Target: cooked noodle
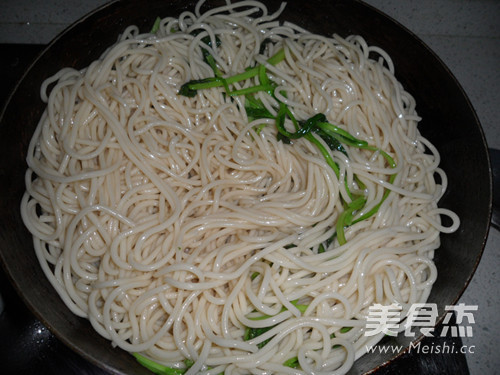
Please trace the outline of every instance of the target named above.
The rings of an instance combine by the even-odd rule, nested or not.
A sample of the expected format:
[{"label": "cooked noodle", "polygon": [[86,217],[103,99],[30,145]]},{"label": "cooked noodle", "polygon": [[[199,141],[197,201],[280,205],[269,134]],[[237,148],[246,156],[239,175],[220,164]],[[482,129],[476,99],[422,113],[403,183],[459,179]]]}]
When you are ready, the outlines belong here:
[{"label": "cooked noodle", "polygon": [[[173,367],[183,367],[185,358],[194,362],[186,374],[308,373],[313,374],[345,373],[366,350],[366,345],[379,341],[383,334],[364,336],[367,311],[371,304],[399,304],[405,312],[412,303],[425,302],[438,273],[432,260],[442,232],[453,232],[460,224],[457,215],[436,205],[448,185],[445,173],[439,167],[439,152],[418,132],[414,99],[395,78],[393,64],[385,52],[369,45],[359,36],[327,37],[311,34],[295,25],[276,21],[281,9],[273,15],[260,2],[246,1],[202,12],[202,4],[176,18],[164,18],[156,34],[142,34],[133,25],[99,59],[80,71],[66,67],[44,83],[41,96],[48,103],[30,144],[27,158],[26,193],[20,206],[24,222],[33,235],[35,252],[47,277],[73,314],[88,318],[95,330],[115,345]],[[286,143],[278,139],[274,118],[248,120],[244,95],[229,97],[223,87],[201,90],[192,98],[178,95],[179,88],[188,81],[214,76],[211,68],[203,59],[202,47],[210,52],[224,76],[236,75],[257,64],[265,65],[268,77],[277,84],[273,97],[263,91],[254,94],[274,116],[280,100],[302,121],[320,112],[333,124],[392,156],[396,166],[390,167],[380,152],[346,146],[344,151],[329,151],[339,170],[338,177],[314,144],[303,138]],[[331,239],[345,204],[353,200],[351,193],[367,196],[367,204],[355,214],[359,217],[383,201],[375,215],[345,227],[346,244]],[[243,340],[246,327],[275,327],[254,338]],[[232,84],[234,90],[259,84],[258,76]],[[286,58],[274,66],[266,60],[283,47]],[[220,46],[209,46],[201,40],[207,36],[221,40]],[[282,364],[295,356],[299,362],[298,370]],[[450,217],[451,226],[441,224],[441,214]],[[259,51],[265,38],[271,40],[261,55]]]}]

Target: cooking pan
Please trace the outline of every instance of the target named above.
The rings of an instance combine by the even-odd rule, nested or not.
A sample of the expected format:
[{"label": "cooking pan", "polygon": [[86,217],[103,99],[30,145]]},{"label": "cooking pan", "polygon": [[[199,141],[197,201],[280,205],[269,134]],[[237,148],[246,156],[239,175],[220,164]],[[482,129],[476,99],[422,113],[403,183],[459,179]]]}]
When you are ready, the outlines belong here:
[{"label": "cooking pan", "polygon": [[[471,104],[459,84],[437,56],[418,38],[399,24],[373,8],[361,2],[344,0],[326,1],[319,0],[295,1],[289,1],[282,17],[316,33],[330,35],[335,32],[345,37],[350,34],[361,34],[370,44],[379,46],[388,52],[394,62],[397,77],[416,100],[418,113],[423,119],[419,126],[420,132],[434,144],[441,154],[441,167],[448,173],[449,189],[439,204],[456,212],[461,219],[460,229],[452,235],[442,235],[442,244],[435,257],[439,275],[428,301],[437,304],[441,320],[444,315],[444,306],[455,304],[470,280],[479,261],[488,233],[492,205],[491,174],[486,144],[482,130]],[[120,374],[150,374],[127,353],[114,347],[93,330],[89,322],[73,315],[66,307],[45,278],[33,251],[31,236],[22,223],[18,207],[24,190],[25,157],[29,141],[45,106],[39,98],[39,89],[43,80],[62,68],[68,66],[81,69],[100,56],[108,46],[115,42],[119,33],[128,25],[135,24],[143,31],[148,31],[157,16],[176,15],[185,10],[194,8],[195,0],[153,0],[146,2],[138,0],[123,0],[109,3],[76,22],[50,43],[29,68],[16,87],[3,111],[0,121],[0,193],[0,256],[7,275],[24,301],[37,317],[63,342],[86,359],[113,373]],[[364,356],[354,364],[351,373],[369,372],[389,362],[396,355],[389,353],[373,353]],[[385,343],[408,346],[411,338],[401,335]],[[277,10],[281,0],[264,0],[270,10]],[[209,1],[209,5],[217,5],[222,2]]]}]

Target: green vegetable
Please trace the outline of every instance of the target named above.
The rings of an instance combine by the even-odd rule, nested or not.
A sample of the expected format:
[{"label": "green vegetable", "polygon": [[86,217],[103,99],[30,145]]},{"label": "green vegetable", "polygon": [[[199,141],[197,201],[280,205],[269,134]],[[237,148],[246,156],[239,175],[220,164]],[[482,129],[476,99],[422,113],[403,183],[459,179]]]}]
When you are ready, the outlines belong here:
[{"label": "green vegetable", "polygon": [[[395,161],[389,154],[365,141],[355,137],[345,130],[328,122],[325,115],[321,113],[316,114],[306,120],[298,121],[286,104],[277,99],[274,93],[277,85],[268,79],[264,65],[259,65],[227,78],[223,78],[212,57],[203,55],[213,69],[215,77],[187,82],[181,88],[178,94],[192,97],[196,96],[198,90],[216,87],[224,86],[226,94],[230,96],[245,95],[245,108],[249,122],[263,118],[274,119],[278,132],[277,139],[289,145],[293,139],[304,138],[315,145],[338,178],[340,174],[340,168],[330,154],[330,150],[335,150],[349,156],[344,146],[352,147],[380,153],[392,168],[396,167]],[[336,237],[340,245],[346,244],[345,228],[374,215],[390,194],[390,190],[385,191],[381,200],[369,211],[360,215],[354,220],[355,215],[364,208],[367,203],[365,196],[354,196],[350,191],[347,180],[344,180],[346,191],[351,201],[340,215],[335,226],[336,232],[326,243],[319,246],[318,253],[323,253]],[[278,102],[277,115],[273,116],[260,100],[251,95],[259,92],[265,92],[271,96]],[[230,90],[228,85],[255,77],[258,76],[260,84],[237,90]],[[280,49],[277,53],[268,59],[268,63],[275,65],[285,58],[284,49]],[[285,124],[287,119],[291,121],[295,131],[286,130]],[[354,176],[355,180],[361,188],[366,188],[358,177]],[[312,133],[318,135],[328,147],[329,151]],[[392,174],[389,179],[390,184],[394,182],[396,175]],[[255,129],[258,133],[266,125],[261,125]],[[264,44],[260,46],[263,53],[265,48]],[[212,41],[203,41],[207,44]]]},{"label": "green vegetable", "polygon": [[343,327],[340,329],[340,333],[346,333],[350,331],[350,329],[351,331],[353,327]]},{"label": "green vegetable", "polygon": [[150,31],[151,34],[155,34],[159,30],[161,22],[161,18],[159,17],[158,16],[155,20],[151,30]]},{"label": "green vegetable", "polygon": [[299,362],[297,357],[292,357],[283,363],[283,365],[289,367],[294,368],[298,368],[299,366]]},{"label": "green vegetable", "polygon": [[132,353],[133,355],[139,363],[154,373],[160,375],[181,375],[185,373],[189,367],[191,367],[194,362],[190,360],[186,360],[185,363],[190,365],[185,368],[174,368],[162,365],[150,359],[145,357],[138,353]]},{"label": "green vegetable", "polygon": [[[297,357],[292,357],[284,362],[283,365],[288,367],[295,368],[299,368],[299,362]],[[346,333],[350,331],[353,327],[342,327],[340,330],[341,333]],[[335,349],[342,346],[340,345],[335,345],[331,348],[334,349]],[[331,338],[335,338],[335,334],[333,334],[332,333]]]},{"label": "green vegetable", "polygon": [[[179,95],[185,96],[188,97],[192,97],[196,96],[197,92],[197,90],[195,89],[191,89],[192,85],[189,85],[186,84],[182,85],[179,91]],[[208,82],[212,82],[214,80],[211,78],[204,78],[206,79],[195,80],[189,81],[194,85],[199,84],[203,84]]]},{"label": "green vegetable", "polygon": [[[268,326],[270,327],[266,327],[254,328],[246,327],[245,333],[243,339],[246,341],[250,340],[263,334],[273,328],[275,327],[273,326]],[[268,339],[258,344],[257,345],[258,348],[261,348],[267,344],[271,339],[271,338]]]},{"label": "green vegetable", "polygon": [[315,123],[315,126],[323,131],[327,135],[335,138],[340,142],[353,147],[357,147],[361,148],[369,145],[367,142],[356,138],[346,131],[328,122],[324,121],[325,122],[319,122]]},{"label": "green vegetable", "polygon": [[342,145],[340,141],[334,136],[326,134],[326,133],[319,128],[314,129],[314,130],[316,134],[317,133],[329,147],[332,150],[336,150],[341,152],[345,155],[347,156],[347,153],[345,149]]},{"label": "green vegetable", "polygon": [[258,272],[253,272],[251,276],[251,280],[253,280],[258,277],[260,273]]},{"label": "green vegetable", "polygon": [[[211,77],[213,78],[208,78],[202,82],[198,80],[190,81],[184,84],[179,92],[180,95],[194,97],[196,94],[196,91],[215,87],[219,87],[224,86],[223,80],[219,77]],[[259,66],[249,69],[242,73],[235,75],[229,77],[224,80],[227,85],[246,80],[254,77],[258,75],[259,71]],[[267,60],[268,64],[275,65],[284,59],[285,56],[283,48]],[[184,95],[183,92],[195,93],[194,95]],[[233,92],[226,90],[227,94],[231,96]],[[240,95],[246,95],[244,94],[237,94]]]},{"label": "green vegetable", "polygon": [[[259,336],[277,326],[275,325],[271,325],[273,326],[261,327],[254,328],[252,327],[246,327],[245,332],[243,338],[246,341],[250,340]],[[298,304],[298,300],[290,301],[302,314],[307,310],[308,305]],[[263,316],[251,317],[248,319],[255,320],[262,320],[267,319],[273,317],[268,315],[261,315]],[[258,348],[261,348],[267,344],[273,337],[265,340],[257,345]],[[286,306],[281,308],[280,313],[287,310]]]},{"label": "green vegetable", "polygon": [[359,209],[363,208],[366,202],[366,198],[360,197],[350,203],[347,208],[340,215],[337,221],[336,227],[337,237],[339,244],[342,245],[346,243],[344,232],[344,227],[351,224],[353,215]]},{"label": "green vegetable", "polygon": [[273,118],[272,114],[269,111],[264,105],[261,100],[257,99],[251,95],[246,95],[245,105],[245,109],[249,122],[253,121],[257,119],[268,118]]},{"label": "green vegetable", "polygon": [[[195,362],[187,357],[184,361],[185,368],[174,368],[162,365],[147,358],[138,353],[131,353],[136,358],[139,363],[154,373],[160,375],[181,375],[186,373],[189,368],[193,366]],[[217,375],[224,375],[221,373]],[[210,370],[210,367],[206,368]]]}]

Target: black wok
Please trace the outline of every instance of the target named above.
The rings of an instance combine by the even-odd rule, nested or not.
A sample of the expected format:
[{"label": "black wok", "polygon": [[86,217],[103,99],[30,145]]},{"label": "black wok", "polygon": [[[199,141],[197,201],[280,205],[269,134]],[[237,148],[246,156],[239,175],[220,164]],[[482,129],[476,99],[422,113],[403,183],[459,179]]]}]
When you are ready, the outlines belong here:
[{"label": "black wok", "polygon": [[[449,176],[449,189],[439,205],[452,209],[460,216],[462,223],[457,233],[442,236],[442,245],[435,258],[439,276],[428,301],[437,303],[440,316],[444,315],[444,306],[454,304],[467,286],[479,261],[488,233],[492,203],[491,178],[487,149],[483,133],[472,106],[457,81],[434,53],[415,36],[396,22],[367,5],[356,1],[290,0],[282,17],[319,34],[362,34],[369,44],[380,46],[390,54],[396,67],[396,76],[417,101],[417,110],[422,119],[418,129],[440,150],[442,158],[441,166]],[[0,254],[6,273],[25,302],[38,318],[62,341],[88,360],[114,373],[149,374],[130,355],[119,349],[115,349],[95,332],[87,321],[76,317],[64,305],[45,278],[33,251],[31,236],[22,223],[19,211],[19,203],[24,190],[25,161],[27,146],[44,106],[39,97],[39,88],[43,80],[65,66],[83,68],[98,57],[128,24],[137,24],[143,32],[149,30],[156,16],[175,15],[186,9],[193,9],[195,2],[182,0],[155,0],[144,2],[137,0],[124,0],[111,3],[95,11],[78,21],[55,39],[32,64],[17,86],[3,112],[0,122],[0,179]],[[369,354],[357,361],[352,372],[357,373],[369,371],[391,360],[392,354]],[[410,338],[397,336],[391,343],[408,346]],[[278,8],[280,0],[266,0],[272,11]]]}]

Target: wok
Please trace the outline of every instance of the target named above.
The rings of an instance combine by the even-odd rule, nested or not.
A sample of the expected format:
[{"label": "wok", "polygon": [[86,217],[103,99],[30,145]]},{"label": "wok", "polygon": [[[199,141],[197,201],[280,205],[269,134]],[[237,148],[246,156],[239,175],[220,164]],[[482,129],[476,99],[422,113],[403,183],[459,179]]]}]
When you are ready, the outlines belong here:
[{"label": "wok", "polygon": [[[439,204],[456,212],[461,217],[461,227],[456,233],[442,236],[442,244],[435,257],[439,275],[428,301],[437,303],[441,319],[444,315],[444,306],[455,304],[470,280],[479,261],[488,233],[492,205],[491,176],[487,149],[481,126],[469,101],[459,84],[437,56],[418,38],[399,24],[373,8],[358,1],[338,0],[329,2],[320,0],[297,1],[291,0],[281,17],[319,34],[362,34],[369,44],[376,45],[387,51],[394,61],[397,77],[416,100],[418,113],[423,119],[419,126],[421,133],[431,141],[441,153],[441,166],[449,176],[449,189]],[[148,31],[157,16],[176,15],[187,9],[193,9],[195,0],[155,0],[144,2],[137,0],[122,0],[108,4],[82,18],[53,40],[28,69],[16,87],[2,113],[0,124],[1,183],[0,216],[0,256],[7,275],[28,307],[60,340],[88,360],[113,373],[122,374],[150,374],[127,353],[112,347],[109,342],[98,335],[87,321],[73,315],[66,307],[45,278],[33,251],[31,236],[22,223],[18,207],[24,190],[25,159],[28,143],[44,108],[39,96],[39,88],[43,80],[63,67],[69,66],[81,69],[100,56],[107,47],[116,41],[118,34],[131,24],[138,25],[141,31]],[[370,371],[390,361],[394,354],[367,354],[356,362],[351,372],[358,373]],[[408,346],[411,338],[400,336],[387,343]],[[281,0],[265,0],[270,10],[277,10]]]}]

